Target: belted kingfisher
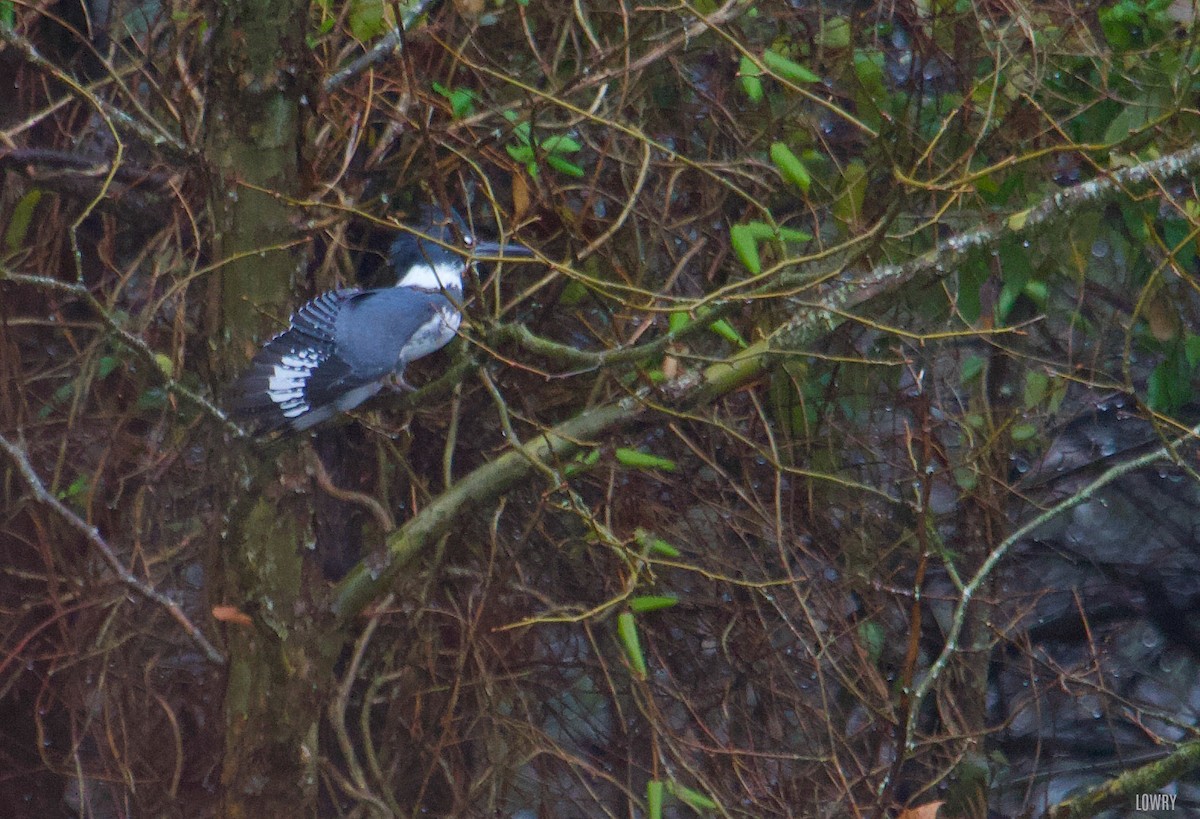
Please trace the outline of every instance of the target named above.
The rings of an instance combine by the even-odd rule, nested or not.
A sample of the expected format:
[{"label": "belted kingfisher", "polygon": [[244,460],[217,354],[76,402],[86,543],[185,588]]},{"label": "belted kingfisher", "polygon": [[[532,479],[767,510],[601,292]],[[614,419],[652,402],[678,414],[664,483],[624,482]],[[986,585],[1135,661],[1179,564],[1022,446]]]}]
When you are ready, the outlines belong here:
[{"label": "belted kingfisher", "polygon": [[282,428],[300,432],[356,407],[386,386],[402,390],[413,390],[404,378],[405,366],[444,347],[455,337],[462,320],[463,274],[473,267],[478,256],[533,256],[532,251],[520,244],[477,241],[456,217],[434,221],[420,230],[427,238],[402,232],[391,245],[387,262],[400,278],[394,287],[371,289],[348,288],[327,292],[311,300],[292,315],[289,328],[269,341],[255,357],[248,371],[234,385],[229,407],[234,417],[251,424],[259,435]]}]

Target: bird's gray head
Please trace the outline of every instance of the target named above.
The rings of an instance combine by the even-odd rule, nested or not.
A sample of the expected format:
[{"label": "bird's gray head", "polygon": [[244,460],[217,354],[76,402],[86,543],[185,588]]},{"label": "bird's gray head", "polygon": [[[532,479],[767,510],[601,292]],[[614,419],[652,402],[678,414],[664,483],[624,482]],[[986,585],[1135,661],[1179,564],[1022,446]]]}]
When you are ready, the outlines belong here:
[{"label": "bird's gray head", "polygon": [[430,208],[422,208],[419,232],[401,232],[394,241],[389,252],[388,263],[398,276],[397,286],[432,291],[449,291],[462,294],[462,276],[480,256],[491,258],[504,256],[531,257],[533,251],[515,242],[501,243],[477,240],[456,212],[448,217]]}]

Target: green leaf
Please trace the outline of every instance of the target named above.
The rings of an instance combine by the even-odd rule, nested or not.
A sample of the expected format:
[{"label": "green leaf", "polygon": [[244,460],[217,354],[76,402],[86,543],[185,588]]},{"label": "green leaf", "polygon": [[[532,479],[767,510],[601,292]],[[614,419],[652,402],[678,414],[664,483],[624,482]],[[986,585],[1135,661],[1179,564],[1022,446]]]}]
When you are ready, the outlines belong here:
[{"label": "green leaf", "polygon": [[531,144],[532,140],[531,133],[531,126],[528,121],[515,123],[513,129],[513,135],[517,140],[526,144]]},{"label": "green leaf", "polygon": [[68,500],[79,497],[86,494],[90,489],[90,477],[85,474],[79,474],[66,489],[58,492],[58,498],[61,500]]},{"label": "green leaf", "polygon": [[569,463],[565,466],[565,473],[567,477],[572,477],[585,471],[588,467],[593,466],[599,461],[600,455],[600,450],[596,447],[584,453],[580,453]]},{"label": "green leaf", "polygon": [[689,788],[673,780],[668,786],[671,793],[675,798],[697,811],[714,810],[719,809],[719,804],[702,792]]},{"label": "green leaf", "polygon": [[1033,439],[1037,434],[1037,427],[1033,424],[1024,423],[1013,425],[1011,432],[1011,437],[1014,442],[1023,442]]},{"label": "green leaf", "polygon": [[170,357],[162,353],[155,353],[154,358],[156,364],[162,373],[169,378],[174,378],[174,363]]},{"label": "green leaf", "polygon": [[1169,414],[1174,413],[1192,399],[1191,378],[1191,367],[1187,365],[1185,345],[1175,344],[1168,355],[1150,374],[1147,386],[1147,402],[1152,409]]},{"label": "green leaf", "polygon": [[475,92],[467,88],[450,89],[436,82],[432,84],[433,90],[447,99],[451,105],[452,116],[456,119],[462,119],[474,113]]},{"label": "green leaf", "polygon": [[1006,321],[1016,303],[1020,291],[1009,284],[1005,284],[1002,288],[996,304],[995,313],[995,318],[998,323],[1002,323]]},{"label": "green leaf", "polygon": [[4,235],[4,246],[10,253],[18,251],[24,244],[33,215],[42,195],[41,188],[32,188],[14,206],[10,220]]},{"label": "green leaf", "polygon": [[771,240],[777,238],[777,230],[771,225],[765,222],[759,221],[751,221],[745,225],[749,233],[757,240]]},{"label": "green leaf", "polygon": [[770,155],[772,162],[776,165],[784,179],[796,185],[803,193],[807,194],[810,188],[812,180],[811,176],[801,161],[791,150],[788,146],[781,142],[774,142],[770,147]]},{"label": "green leaf", "polygon": [[678,602],[678,598],[673,596],[640,596],[629,599],[629,606],[632,612],[637,613],[641,613],[657,611],[675,606]]},{"label": "green leaf", "polygon": [[877,107],[886,99],[887,93],[884,78],[885,74],[886,56],[879,50],[857,50],[854,55],[854,69],[860,85],[867,96]]},{"label": "green leaf", "polygon": [[957,271],[958,283],[956,298],[957,307],[966,323],[974,324],[978,321],[982,308],[980,296],[983,287],[989,276],[989,272],[981,252],[970,252]]},{"label": "green leaf", "polygon": [[827,48],[848,48],[851,41],[851,29],[849,21],[843,17],[831,17],[822,20],[819,42]]},{"label": "green leaf", "polygon": [[872,664],[877,664],[881,658],[886,639],[885,631],[879,624],[869,620],[864,620],[858,624],[858,635],[867,652]]},{"label": "green leaf", "polygon": [[639,528],[635,532],[635,537],[638,542],[648,553],[672,559],[681,557],[681,551],[672,545],[647,531]]},{"label": "green leaf", "polygon": [[1048,299],[1048,286],[1046,282],[1036,279],[1032,279],[1026,283],[1022,292],[1040,307],[1045,307]]},{"label": "green leaf", "polygon": [[1196,368],[1200,363],[1200,335],[1192,334],[1188,333],[1185,343],[1185,354],[1189,367]]},{"label": "green leaf", "polygon": [[647,815],[648,819],[662,819],[662,815],[664,791],[664,783],[660,780],[651,780],[647,782]]},{"label": "green leaf", "polygon": [[1005,284],[1012,285],[1019,294],[1032,277],[1033,269],[1030,250],[1028,242],[1012,234],[1003,237],[997,251],[1003,280]]},{"label": "green leaf", "polygon": [[167,395],[163,389],[155,387],[146,390],[139,395],[136,404],[138,410],[158,410],[164,408],[167,403]]},{"label": "green leaf", "polygon": [[986,360],[983,356],[977,355],[970,355],[963,359],[960,371],[960,379],[962,383],[966,384],[981,374],[984,368]]},{"label": "green leaf", "polygon": [[727,321],[722,318],[709,325],[709,329],[726,340],[744,349],[748,347],[748,344],[738,331]]},{"label": "green leaf", "polygon": [[585,171],[579,166],[557,155],[550,154],[545,157],[547,163],[550,167],[567,176],[574,178],[580,178],[585,175]]},{"label": "green leaf", "polygon": [[857,222],[862,216],[867,187],[867,173],[865,165],[862,160],[854,159],[846,165],[842,180],[842,188],[833,206],[834,215],[843,222],[852,224]]},{"label": "green leaf", "polygon": [[812,235],[804,231],[791,228],[778,228],[761,221],[752,221],[747,223],[731,226],[730,231],[731,246],[736,256],[749,271],[756,275],[762,272],[762,263],[758,246],[759,241],[805,242],[812,240]]},{"label": "green leaf", "polygon": [[755,236],[751,225],[735,225],[730,228],[730,235],[731,247],[743,265],[753,274],[758,275],[762,270],[762,265]]},{"label": "green leaf", "polygon": [[686,311],[676,311],[669,314],[669,325],[668,323],[669,332],[677,332],[689,323],[690,317]]},{"label": "green leaf", "polygon": [[642,452],[634,449],[621,447],[616,449],[615,456],[618,463],[631,468],[646,470],[660,469],[666,471],[675,471],[678,467],[673,460]]},{"label": "green leaf", "polygon": [[98,378],[104,379],[115,370],[119,362],[116,356],[110,355],[106,355],[101,357],[98,368]]},{"label": "green leaf", "polygon": [[1045,373],[1034,371],[1028,371],[1025,376],[1024,395],[1024,408],[1029,409],[1041,403],[1048,393],[1049,378]]},{"label": "green leaf", "polygon": [[797,229],[785,227],[780,227],[777,232],[779,239],[786,243],[801,243],[811,241],[813,237],[809,232]]},{"label": "green leaf", "polygon": [[546,152],[552,154],[568,154],[580,151],[582,147],[580,143],[569,136],[563,135],[553,135],[541,141],[540,146]]},{"label": "green leaf", "polygon": [[647,674],[647,666],[641,646],[634,615],[628,612],[622,612],[617,619],[617,629],[619,638],[635,675],[640,679],[645,679]]},{"label": "green leaf", "polygon": [[368,41],[384,33],[388,27],[385,18],[385,3],[381,0],[352,0],[349,20],[352,36],[361,41]]},{"label": "green leaf", "polygon": [[506,145],[505,147],[508,154],[518,163],[526,164],[534,161],[534,149],[528,144],[519,144],[517,145]]},{"label": "green leaf", "polygon": [[759,104],[765,96],[761,79],[762,71],[748,56],[743,56],[740,61],[738,74],[740,78],[743,91],[752,104]]},{"label": "green leaf", "polygon": [[766,50],[763,55],[762,61],[773,73],[786,80],[796,83],[815,83],[821,80],[820,76],[801,65],[771,50]]},{"label": "green leaf", "polygon": [[572,280],[567,283],[559,297],[559,304],[565,306],[575,306],[582,302],[587,295],[588,291],[587,287],[581,282],[577,280]]}]

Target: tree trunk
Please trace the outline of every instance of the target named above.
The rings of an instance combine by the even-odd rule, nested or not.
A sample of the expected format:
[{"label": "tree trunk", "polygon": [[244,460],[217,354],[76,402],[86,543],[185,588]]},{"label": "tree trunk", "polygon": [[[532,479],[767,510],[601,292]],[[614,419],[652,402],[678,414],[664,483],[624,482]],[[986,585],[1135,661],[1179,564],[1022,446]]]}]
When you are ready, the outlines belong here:
[{"label": "tree trunk", "polygon": [[[302,189],[303,99],[313,88],[305,38],[309,15],[305,0],[252,0],[244,3],[216,2],[209,16],[214,22],[205,150],[210,172],[209,202],[214,225],[214,259],[221,265],[210,300],[218,342],[212,363],[216,379],[224,383],[244,365],[262,338],[279,329],[278,319],[288,316],[294,277],[305,261],[296,248],[297,231],[287,204],[265,191],[292,194]],[[279,485],[274,464],[249,469],[254,478],[233,513],[223,555],[225,584],[223,601],[250,615],[251,625],[230,625],[222,814],[227,817],[312,815],[316,804],[316,739],[323,705],[330,685],[336,643],[322,639],[329,632],[318,613],[328,607],[310,604],[301,546],[310,539],[311,518],[302,500],[291,508],[269,491]]]}]

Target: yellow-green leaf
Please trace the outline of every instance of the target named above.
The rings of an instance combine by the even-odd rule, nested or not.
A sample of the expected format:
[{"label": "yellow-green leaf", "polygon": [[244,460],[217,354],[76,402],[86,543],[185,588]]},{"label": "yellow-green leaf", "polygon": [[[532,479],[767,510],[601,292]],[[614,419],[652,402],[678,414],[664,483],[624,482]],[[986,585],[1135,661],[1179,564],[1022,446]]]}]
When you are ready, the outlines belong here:
[{"label": "yellow-green leaf", "polygon": [[4,242],[6,249],[10,252],[15,252],[21,249],[26,237],[33,215],[42,195],[41,189],[35,188],[28,191],[17,203],[13,208],[11,217],[4,236]]},{"label": "yellow-green leaf", "polygon": [[505,147],[508,154],[516,161],[520,163],[527,163],[533,161],[534,157],[534,152],[532,147],[527,144],[519,144],[515,145],[506,145]]},{"label": "yellow-green leaf", "polygon": [[811,176],[802,162],[791,150],[788,146],[781,142],[774,142],[770,147],[770,158],[777,167],[784,179],[796,185],[804,193],[808,192],[812,181]]},{"label": "yellow-green leaf", "polygon": [[858,222],[862,216],[867,186],[867,173],[865,165],[861,160],[853,160],[845,166],[842,189],[834,203],[833,210],[836,217],[844,222],[852,225]]},{"label": "yellow-green leaf", "polygon": [[709,325],[709,329],[726,340],[744,349],[748,346],[747,342],[730,323],[722,318]]},{"label": "yellow-green leaf", "polygon": [[388,26],[385,16],[386,6],[382,0],[355,0],[351,4],[349,19],[352,36],[361,41],[367,41],[385,32]]},{"label": "yellow-green leaf", "polygon": [[1029,410],[1041,402],[1047,395],[1050,381],[1048,376],[1044,373],[1035,371],[1028,371],[1025,376],[1024,395],[1024,407]]},{"label": "yellow-green leaf", "polygon": [[1011,431],[1012,440],[1016,442],[1021,442],[1029,440],[1033,438],[1037,435],[1037,428],[1032,424],[1015,424]]},{"label": "yellow-green leaf", "polygon": [[820,76],[801,65],[771,50],[767,50],[763,55],[762,61],[771,71],[780,77],[794,83],[812,83],[820,81]]},{"label": "yellow-green leaf", "polygon": [[761,79],[762,71],[749,57],[743,56],[740,61],[738,73],[744,93],[752,103],[757,104],[763,100],[764,92]]},{"label": "yellow-green leaf", "polygon": [[561,154],[574,153],[580,151],[582,146],[577,140],[565,135],[552,135],[541,141],[541,147],[546,153]]},{"label": "yellow-green leaf", "polygon": [[709,796],[699,791],[687,787],[673,780],[669,785],[669,789],[673,796],[690,807],[697,811],[718,809],[719,805]]},{"label": "yellow-green leaf", "polygon": [[628,612],[624,612],[618,615],[617,622],[618,635],[631,666],[638,679],[645,679],[647,672],[647,666],[641,646],[634,615]]},{"label": "yellow-green leaf", "polygon": [[1026,223],[1029,214],[1029,210],[1025,210],[1014,214],[1008,217],[1007,224],[1008,228],[1013,231],[1018,231],[1022,230]]},{"label": "yellow-green leaf", "polygon": [[647,782],[647,813],[648,819],[661,819],[662,815],[664,792],[664,783],[660,780],[651,780]]},{"label": "yellow-green leaf", "polygon": [[740,261],[751,273],[756,275],[762,272],[762,265],[758,250],[757,241],[750,225],[733,225],[730,230],[730,239],[732,248]]},{"label": "yellow-green leaf", "polygon": [[628,605],[633,613],[642,613],[656,611],[672,607],[678,603],[678,598],[673,596],[663,596],[645,595],[631,598]]},{"label": "yellow-green leaf", "polygon": [[758,241],[767,240],[772,240],[778,238],[779,231],[771,225],[765,222],[759,221],[751,221],[745,225],[748,234]]},{"label": "yellow-green leaf", "polygon": [[819,39],[820,43],[829,48],[844,48],[849,47],[851,40],[851,29],[849,21],[843,17],[830,17],[822,21]]},{"label": "yellow-green leaf", "polygon": [[170,378],[174,378],[174,363],[170,357],[162,353],[155,353],[154,358],[155,362],[164,375]]},{"label": "yellow-green leaf", "polygon": [[666,471],[675,471],[678,467],[673,460],[647,453],[631,448],[618,448],[615,452],[615,456],[618,463],[631,468],[648,470],[659,469]]},{"label": "yellow-green leaf", "polygon": [[681,556],[680,550],[667,542],[657,537],[652,533],[640,528],[635,531],[635,537],[639,544],[650,553],[669,558],[677,558]]},{"label": "yellow-green leaf", "polygon": [[582,178],[585,174],[584,170],[579,166],[555,154],[550,154],[546,156],[546,161],[549,166],[563,174],[575,178]]}]

